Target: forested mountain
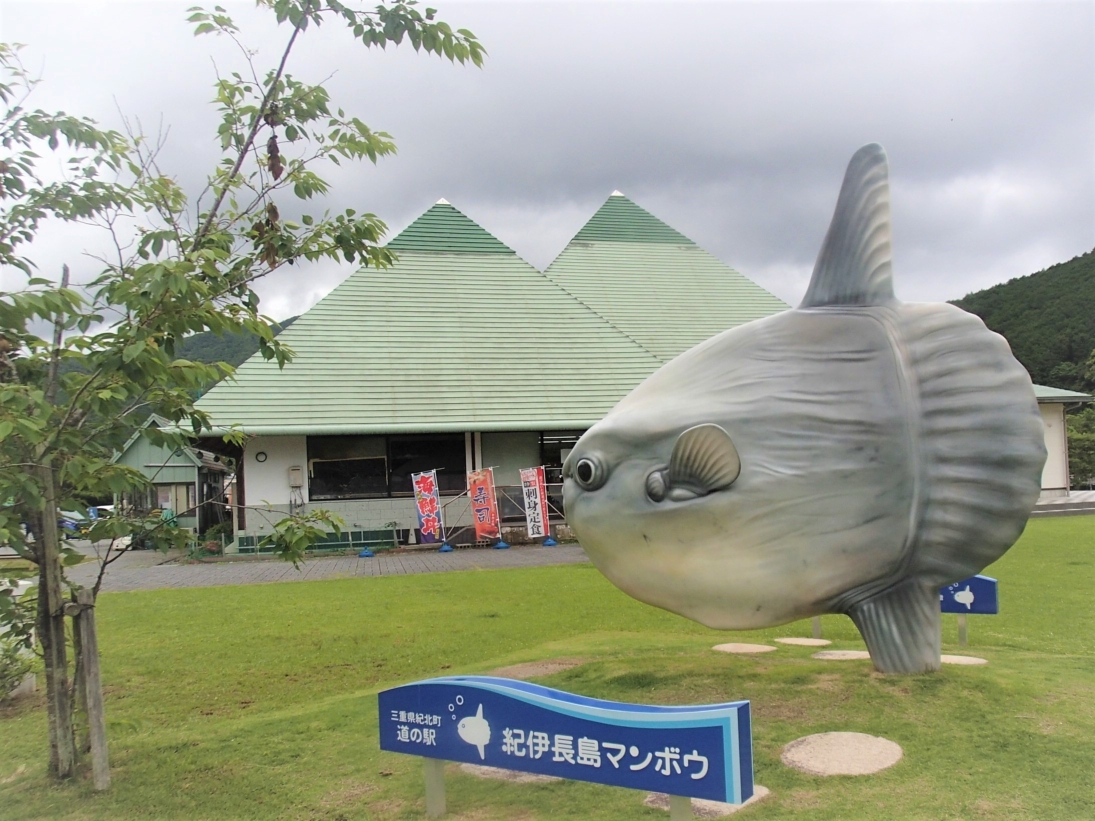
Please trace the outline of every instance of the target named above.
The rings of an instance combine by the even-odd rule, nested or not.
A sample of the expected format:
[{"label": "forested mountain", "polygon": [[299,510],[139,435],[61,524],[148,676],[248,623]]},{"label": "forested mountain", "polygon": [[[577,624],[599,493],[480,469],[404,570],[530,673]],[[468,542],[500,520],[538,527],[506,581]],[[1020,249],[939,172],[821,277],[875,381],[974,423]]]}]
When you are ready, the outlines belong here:
[{"label": "forested mountain", "polygon": [[[186,337],[176,348],[176,357],[202,363],[225,362],[237,367],[259,350],[258,337],[254,334],[228,334],[221,336],[208,331]],[[294,316],[274,325],[275,335],[290,326],[298,317]]]},{"label": "forested mountain", "polygon": [[1007,339],[1016,358],[1026,367],[1035,383],[1073,390],[1090,391],[1095,385],[1095,362],[1089,362],[1095,345],[1095,249],[1071,260],[966,296],[952,303],[981,317],[987,326]]}]

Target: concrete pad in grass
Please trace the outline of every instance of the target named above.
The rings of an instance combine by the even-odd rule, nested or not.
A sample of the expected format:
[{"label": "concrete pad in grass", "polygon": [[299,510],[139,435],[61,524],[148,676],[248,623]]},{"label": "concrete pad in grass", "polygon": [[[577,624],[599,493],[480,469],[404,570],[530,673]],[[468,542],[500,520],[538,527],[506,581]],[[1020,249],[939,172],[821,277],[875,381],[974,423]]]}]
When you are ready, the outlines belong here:
[{"label": "concrete pad in grass", "polygon": [[975,657],[959,655],[951,655],[943,654],[941,658],[942,663],[958,665],[981,665],[989,663],[986,659]]},{"label": "concrete pad in grass", "polygon": [[823,660],[870,660],[870,653],[866,651],[850,650],[832,650],[830,651],[822,651],[812,654],[812,658]]},{"label": "concrete pad in grass", "polygon": [[712,649],[716,651],[735,654],[750,654],[765,653],[775,651],[776,647],[768,645],[741,643],[728,643],[714,646]]},{"label": "concrete pad in grass", "polygon": [[788,637],[775,639],[776,642],[787,645],[815,647],[828,646],[832,644],[830,640],[801,637]]},{"label": "concrete pad in grass", "polygon": [[785,746],[781,756],[782,763],[807,774],[822,776],[847,775],[867,775],[882,771],[896,764],[903,756],[902,748],[894,742],[883,738],[855,732],[830,732],[807,736],[791,742]]}]

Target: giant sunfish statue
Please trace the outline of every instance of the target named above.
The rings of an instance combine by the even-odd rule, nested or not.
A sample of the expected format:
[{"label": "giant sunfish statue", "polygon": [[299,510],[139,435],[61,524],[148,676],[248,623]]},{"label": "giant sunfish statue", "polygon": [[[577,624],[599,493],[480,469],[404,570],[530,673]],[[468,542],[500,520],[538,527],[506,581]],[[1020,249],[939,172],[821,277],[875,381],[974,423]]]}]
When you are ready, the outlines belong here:
[{"label": "giant sunfish statue", "polygon": [[563,466],[567,519],[598,570],[633,597],[723,630],[763,628],[826,613],[848,614],[863,635],[876,668],[885,673],[920,673],[940,668],[940,587],[977,573],[1005,552],[1020,535],[1038,495],[1045,452],[1042,422],[1029,378],[1002,337],[987,330],[980,319],[948,304],[904,304],[895,298],[892,287],[887,159],[880,145],[867,145],[853,156],[804,301],[796,308],[728,330],[685,352],[650,376],[582,437]]}]

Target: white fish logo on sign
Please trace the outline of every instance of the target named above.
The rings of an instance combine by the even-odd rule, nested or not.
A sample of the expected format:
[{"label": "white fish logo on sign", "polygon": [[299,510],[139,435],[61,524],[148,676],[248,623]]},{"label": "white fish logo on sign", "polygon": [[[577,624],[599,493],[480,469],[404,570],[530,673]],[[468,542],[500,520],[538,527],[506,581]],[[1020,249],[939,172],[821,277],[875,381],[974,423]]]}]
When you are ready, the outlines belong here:
[{"label": "white fish logo on sign", "polygon": [[480,703],[476,715],[463,718],[458,723],[458,734],[463,741],[477,747],[481,760],[485,760],[485,746],[489,743],[491,736],[490,724],[483,718],[483,707]]},{"label": "white fish logo on sign", "polygon": [[975,599],[975,597],[968,584],[964,590],[955,592],[954,597],[955,601],[960,604],[964,604],[967,608],[967,610],[971,609],[972,604]]}]

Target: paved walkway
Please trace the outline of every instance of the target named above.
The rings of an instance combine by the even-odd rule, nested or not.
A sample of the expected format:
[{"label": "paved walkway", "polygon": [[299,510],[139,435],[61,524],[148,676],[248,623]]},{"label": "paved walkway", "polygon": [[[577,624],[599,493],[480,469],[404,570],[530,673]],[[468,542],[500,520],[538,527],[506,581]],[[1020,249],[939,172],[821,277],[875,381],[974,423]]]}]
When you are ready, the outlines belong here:
[{"label": "paved walkway", "polygon": [[[125,554],[107,569],[101,592],[285,582],[368,576],[384,576],[480,569],[502,569],[580,563],[589,560],[579,545],[566,545],[555,548],[532,546],[514,547],[508,550],[478,549],[460,549],[444,554],[431,551],[421,551],[381,554],[373,558],[329,557],[308,559],[297,570],[292,564],[274,559],[263,559],[186,564],[178,564],[170,557],[155,551],[136,551]],[[70,569],[66,575],[76,583],[91,586],[98,571],[97,562],[89,562]],[[78,546],[84,552],[94,554],[88,542]]]}]

